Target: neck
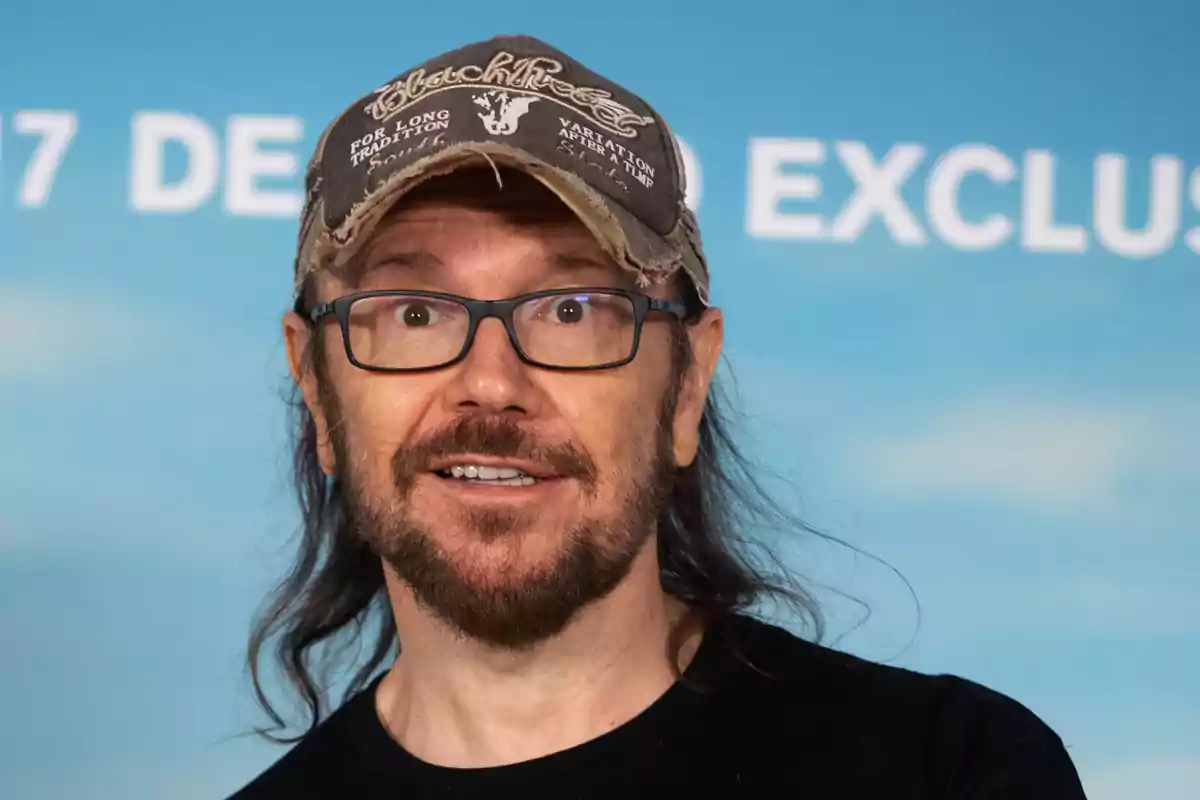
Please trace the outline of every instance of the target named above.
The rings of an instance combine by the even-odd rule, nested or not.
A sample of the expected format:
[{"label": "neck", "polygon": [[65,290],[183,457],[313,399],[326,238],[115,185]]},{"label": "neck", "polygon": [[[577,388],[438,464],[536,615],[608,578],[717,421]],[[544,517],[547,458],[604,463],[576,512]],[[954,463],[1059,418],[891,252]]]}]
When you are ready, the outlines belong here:
[{"label": "neck", "polygon": [[376,710],[389,733],[416,757],[434,764],[464,768],[509,764],[544,756],[586,742],[632,719],[659,698],[675,681],[676,671],[685,668],[699,643],[699,631],[687,636],[678,655],[668,652],[673,630],[683,622],[687,608],[661,590],[655,548],[649,545],[638,558],[626,580],[607,597],[583,610],[561,634],[521,653],[491,649],[457,634],[417,605],[407,587],[389,576],[388,589],[403,650],[376,694]]}]

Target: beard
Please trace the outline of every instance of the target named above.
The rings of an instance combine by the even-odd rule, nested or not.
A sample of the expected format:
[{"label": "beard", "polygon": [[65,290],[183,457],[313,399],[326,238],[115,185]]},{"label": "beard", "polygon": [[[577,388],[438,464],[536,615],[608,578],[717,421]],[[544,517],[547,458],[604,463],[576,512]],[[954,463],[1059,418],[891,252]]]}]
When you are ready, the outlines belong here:
[{"label": "beard", "polygon": [[[585,498],[596,498],[599,475],[593,460],[569,443],[541,443],[508,417],[465,416],[423,438],[400,446],[391,460],[394,494],[384,502],[368,497],[352,468],[342,478],[345,522],[410,588],[418,605],[460,634],[492,647],[513,650],[526,649],[561,632],[583,608],[608,596],[628,575],[634,561],[655,533],[657,519],[674,484],[671,425],[674,410],[673,393],[668,392],[653,436],[642,438],[650,445],[634,455],[629,467],[613,474],[622,479],[609,514],[583,515],[561,534],[561,543],[548,566],[519,571],[504,562],[486,567],[456,557],[440,544],[431,525],[414,518],[409,501],[417,477],[426,474],[434,460],[465,452],[506,458],[519,458],[546,465],[556,475],[578,481]],[[538,522],[537,510],[487,509],[462,509],[443,524],[458,524],[482,544],[519,536]],[[330,426],[338,464],[350,464],[341,424]]]}]

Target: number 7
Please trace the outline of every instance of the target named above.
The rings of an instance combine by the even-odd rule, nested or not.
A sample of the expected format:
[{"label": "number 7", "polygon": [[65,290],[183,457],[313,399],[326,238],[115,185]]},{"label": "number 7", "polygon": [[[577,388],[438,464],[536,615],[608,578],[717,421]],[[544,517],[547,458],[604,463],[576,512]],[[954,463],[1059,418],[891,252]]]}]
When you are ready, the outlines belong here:
[{"label": "number 7", "polygon": [[20,134],[37,134],[41,137],[27,167],[20,187],[19,202],[22,206],[40,208],[46,204],[58,169],[77,132],[78,125],[75,113],[55,111],[18,111],[14,118],[14,130]]}]

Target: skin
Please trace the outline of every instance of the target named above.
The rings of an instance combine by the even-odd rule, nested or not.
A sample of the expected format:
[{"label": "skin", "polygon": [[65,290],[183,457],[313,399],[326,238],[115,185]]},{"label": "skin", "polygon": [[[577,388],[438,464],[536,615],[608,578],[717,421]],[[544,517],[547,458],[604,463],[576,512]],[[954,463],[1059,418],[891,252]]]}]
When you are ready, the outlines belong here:
[{"label": "skin", "polygon": [[[498,319],[483,320],[467,359],[454,366],[425,374],[383,375],[357,369],[346,360],[338,325],[330,322],[324,336],[326,375],[337,395],[350,464],[338,464],[316,379],[303,356],[312,331],[299,316],[288,312],[283,322],[289,364],[317,426],[321,466],[330,476],[352,470],[365,496],[382,509],[397,495],[389,462],[400,443],[441,427],[461,415],[504,415],[548,442],[567,442],[590,455],[600,476],[592,493],[570,478],[527,489],[470,488],[427,474],[417,478],[405,508],[453,558],[455,568],[482,590],[503,582],[518,582],[549,568],[563,547],[563,534],[584,515],[613,515],[641,472],[671,373],[670,323],[662,316],[648,317],[636,359],[622,368],[588,373],[553,372],[521,363]],[[498,648],[463,636],[417,603],[408,585],[385,563],[386,586],[403,650],[376,693],[376,705],[381,721],[395,739],[418,758],[445,766],[476,767],[514,763],[565,749],[596,737],[639,714],[669,687],[698,644],[699,632],[688,639],[675,666],[668,661],[668,637],[687,609],[662,591],[652,535],[622,582],[604,598],[581,609],[561,633],[521,650]],[[564,285],[633,287],[630,273],[613,264],[587,229],[549,193],[528,181],[507,181],[500,191],[491,171],[436,178],[436,187],[394,209],[368,246],[359,275],[322,273],[316,288],[319,302],[365,289],[427,289],[489,300]],[[708,308],[696,324],[687,326],[695,361],[683,380],[671,425],[675,464],[689,465],[697,453],[699,421],[724,338],[721,311]],[[530,512],[529,521],[510,534],[484,542],[456,510],[499,506]],[[488,209],[465,199],[499,191],[505,205]],[[670,297],[667,286],[641,289],[651,296]]]}]

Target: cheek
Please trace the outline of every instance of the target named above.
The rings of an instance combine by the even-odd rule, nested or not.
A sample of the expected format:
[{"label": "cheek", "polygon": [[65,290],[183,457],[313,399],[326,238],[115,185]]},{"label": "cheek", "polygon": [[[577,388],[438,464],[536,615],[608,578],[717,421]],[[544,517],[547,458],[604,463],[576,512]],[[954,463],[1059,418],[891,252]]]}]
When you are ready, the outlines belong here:
[{"label": "cheek", "polygon": [[349,468],[363,489],[372,495],[388,491],[393,485],[391,460],[399,448],[411,439],[429,401],[430,393],[416,376],[394,376],[365,374],[346,380],[341,393],[342,416]]},{"label": "cheek", "polygon": [[546,385],[546,395],[556,399],[555,405],[574,439],[587,450],[601,473],[601,483],[605,485],[620,484],[639,474],[642,463],[653,455],[662,393],[666,383],[650,370],[637,369],[637,362],[608,375],[551,376],[552,385]]}]

